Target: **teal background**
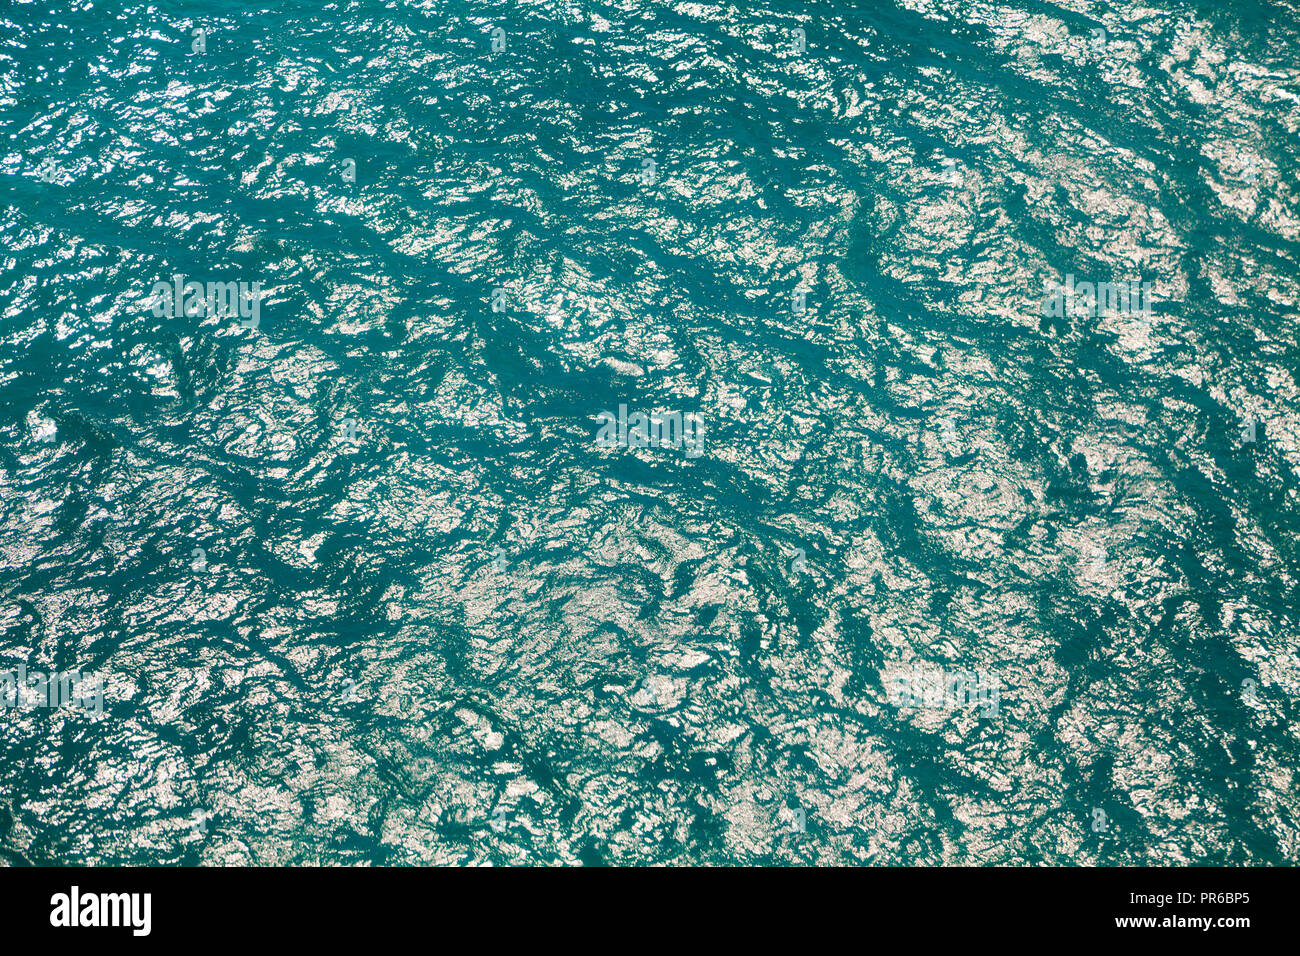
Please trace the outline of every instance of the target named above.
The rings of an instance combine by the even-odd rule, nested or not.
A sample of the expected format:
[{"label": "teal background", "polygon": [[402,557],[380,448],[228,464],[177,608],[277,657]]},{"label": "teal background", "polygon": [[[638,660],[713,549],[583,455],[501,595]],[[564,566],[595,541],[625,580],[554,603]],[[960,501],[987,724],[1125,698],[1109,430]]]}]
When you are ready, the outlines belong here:
[{"label": "teal background", "polygon": [[[0,32],[0,666],[102,672],[106,712],[0,711],[0,857],[11,863],[263,864],[598,863],[955,864],[1294,864],[1297,841],[1298,360],[1300,16],[1294,3],[703,2],[539,3],[7,3]],[[260,281],[268,292],[255,332],[220,317],[155,319],[148,290],[177,271],[199,281]],[[706,455],[595,447],[596,414],[619,407],[703,415]],[[889,675],[915,667],[997,674],[1000,714],[893,707]],[[1156,313],[1042,319],[1045,284],[1072,272],[1082,281],[1154,281]],[[209,29],[206,54],[191,52],[193,27]]]}]

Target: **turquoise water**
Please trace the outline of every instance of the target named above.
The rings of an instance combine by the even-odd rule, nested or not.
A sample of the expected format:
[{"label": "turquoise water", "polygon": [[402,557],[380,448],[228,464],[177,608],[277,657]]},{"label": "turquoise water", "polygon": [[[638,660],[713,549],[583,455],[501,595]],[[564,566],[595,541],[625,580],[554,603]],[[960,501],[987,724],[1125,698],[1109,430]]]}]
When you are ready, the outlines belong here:
[{"label": "turquoise water", "polygon": [[247,864],[608,863],[954,864],[1295,863],[1300,833],[1297,780],[1300,203],[1300,10],[1295,3],[994,3],[923,0],[817,3],[10,3],[0,14],[0,331],[0,671],[78,674],[101,695],[55,706],[15,694],[0,710],[0,857],[9,862]]}]

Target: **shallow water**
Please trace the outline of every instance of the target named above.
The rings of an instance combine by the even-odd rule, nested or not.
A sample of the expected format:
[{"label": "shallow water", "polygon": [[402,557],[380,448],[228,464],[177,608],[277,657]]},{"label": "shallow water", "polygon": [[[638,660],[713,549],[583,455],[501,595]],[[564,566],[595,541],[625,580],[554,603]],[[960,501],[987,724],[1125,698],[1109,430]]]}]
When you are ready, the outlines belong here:
[{"label": "shallow water", "polygon": [[[1052,3],[901,0],[825,4],[388,2],[186,5],[12,2],[0,15],[0,250],[0,669],[92,674],[102,681],[102,714],[94,707],[0,706],[0,858],[12,863],[582,863],[1059,864],[1296,862],[1300,408],[1298,387],[1300,10],[1295,3]],[[261,285],[256,315],[155,315],[156,285],[172,278]],[[680,447],[601,447],[599,413],[620,408],[703,423]],[[1151,307],[1050,306],[1066,275],[1078,282],[1149,282]],[[956,675],[940,696],[899,692]]]}]

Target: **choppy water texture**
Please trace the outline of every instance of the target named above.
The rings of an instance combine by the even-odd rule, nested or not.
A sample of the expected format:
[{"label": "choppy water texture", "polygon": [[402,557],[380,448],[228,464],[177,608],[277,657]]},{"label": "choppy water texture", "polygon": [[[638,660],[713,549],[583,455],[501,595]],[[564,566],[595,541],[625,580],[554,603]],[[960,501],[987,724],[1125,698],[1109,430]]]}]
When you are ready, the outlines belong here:
[{"label": "choppy water texture", "polygon": [[[0,854],[10,863],[1256,863],[1298,859],[1299,295],[1300,8],[1294,3],[891,0],[823,3],[409,3],[81,2],[10,2],[1,13],[0,665],[102,673],[105,713],[18,707],[0,713]],[[224,316],[154,317],[152,284],[174,275],[265,284],[258,329]],[[701,414],[706,454],[596,446],[597,414],[618,408]],[[999,712],[891,703],[893,675],[915,669],[981,671],[1001,681]],[[1154,311],[1045,318],[1045,284],[1064,277],[1153,282]]]}]

